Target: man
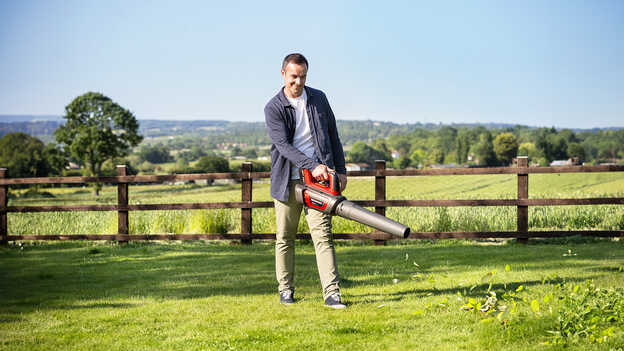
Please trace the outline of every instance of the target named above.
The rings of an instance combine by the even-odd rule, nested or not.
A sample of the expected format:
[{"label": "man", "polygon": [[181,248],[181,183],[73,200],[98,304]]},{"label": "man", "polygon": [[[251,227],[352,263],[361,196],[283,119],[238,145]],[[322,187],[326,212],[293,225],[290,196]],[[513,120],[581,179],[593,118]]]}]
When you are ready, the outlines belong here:
[{"label": "man", "polygon": [[[270,193],[274,199],[276,219],[276,275],[282,304],[290,305],[294,303],[294,254],[296,233],[303,205],[296,202],[294,194],[294,185],[301,181],[299,169],[309,169],[316,180],[327,180],[329,171],[336,171],[340,177],[341,191],[345,188],[347,181],[344,154],[337,131],[335,118],[325,95],[322,91],[305,86],[308,68],[308,62],[302,54],[289,54],[283,61],[281,72],[285,85],[267,104],[264,110],[268,133],[273,143],[271,149],[271,180]],[[325,306],[338,309],[347,307],[341,301],[339,286],[339,278],[331,232],[331,216],[312,210],[306,210],[305,214],[315,249],[317,265],[323,291]]]}]

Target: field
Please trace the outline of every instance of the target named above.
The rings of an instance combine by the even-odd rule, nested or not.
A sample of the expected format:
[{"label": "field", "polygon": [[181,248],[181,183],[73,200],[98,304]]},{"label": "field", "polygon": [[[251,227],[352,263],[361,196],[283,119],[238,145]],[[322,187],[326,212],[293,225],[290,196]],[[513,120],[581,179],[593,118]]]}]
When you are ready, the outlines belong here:
[{"label": "field", "polygon": [[[387,199],[511,199],[516,197],[516,177],[512,175],[488,175],[482,176],[390,177],[387,181]],[[387,215],[391,218],[407,224],[415,231],[512,231],[516,229],[516,207],[452,207],[448,208],[388,208]],[[130,213],[130,234],[195,233],[240,233],[240,210],[188,210],[184,211],[142,211]],[[73,213],[8,213],[9,234],[114,234],[117,230],[116,212],[77,212]],[[586,173],[582,174],[537,174],[529,176],[529,198],[622,197],[624,193],[624,173]],[[600,206],[561,206],[529,208],[529,230],[566,230],[577,229],[624,230],[624,205],[604,205]],[[190,185],[131,185],[129,203],[134,204],[237,201],[241,200],[240,185],[234,184],[208,186]],[[95,201],[90,188],[46,188],[40,190],[48,196],[25,196],[26,189],[10,190],[14,196],[8,201],[10,205],[116,204],[117,187],[107,186]],[[371,178],[353,178],[349,182],[345,195],[352,200],[374,199],[374,184]],[[273,209],[253,209],[253,233],[274,233]],[[369,232],[370,228],[336,217],[334,224],[334,232]],[[253,184],[253,201],[270,201],[268,181]],[[303,218],[299,228],[301,232],[307,232],[307,226]]]},{"label": "field", "polygon": [[378,247],[340,242],[336,249],[342,281],[343,300],[348,304],[347,310],[335,311],[323,307],[312,245],[297,244],[296,305],[279,306],[274,275],[273,244],[257,243],[251,246],[200,243],[132,243],[125,245],[110,243],[54,243],[14,245],[0,249],[0,350],[280,350],[285,349],[328,350],[620,350],[624,342],[624,249],[622,241],[599,240],[564,244],[496,244],[449,240],[435,243],[419,241]]}]

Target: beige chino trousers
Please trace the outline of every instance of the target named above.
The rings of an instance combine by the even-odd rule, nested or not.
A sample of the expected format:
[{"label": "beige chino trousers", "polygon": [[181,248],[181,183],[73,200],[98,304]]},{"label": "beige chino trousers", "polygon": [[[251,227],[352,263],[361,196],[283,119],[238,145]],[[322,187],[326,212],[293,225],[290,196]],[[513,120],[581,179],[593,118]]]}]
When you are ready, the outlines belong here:
[{"label": "beige chino trousers", "polygon": [[[295,201],[294,185],[300,182],[292,179],[289,183],[289,198],[287,202],[274,200],[276,220],[276,245],[275,249],[276,275],[279,291],[290,290],[294,291],[295,249],[295,242],[298,225],[303,206]],[[339,291],[339,278],[332,236],[331,216],[308,208],[305,215],[309,227],[315,250],[317,266],[323,291],[324,300],[334,292]]]}]

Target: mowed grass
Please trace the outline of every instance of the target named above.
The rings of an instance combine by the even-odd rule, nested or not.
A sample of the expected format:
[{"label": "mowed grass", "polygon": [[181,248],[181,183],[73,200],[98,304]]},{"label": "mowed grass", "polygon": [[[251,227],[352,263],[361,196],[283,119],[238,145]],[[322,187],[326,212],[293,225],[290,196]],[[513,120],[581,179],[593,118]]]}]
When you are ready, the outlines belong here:
[{"label": "mowed grass", "polygon": [[[323,306],[313,247],[306,244],[297,244],[296,305],[279,306],[274,275],[274,245],[262,242],[247,246],[206,243],[132,243],[125,245],[110,243],[56,243],[13,245],[0,249],[0,350],[10,350],[321,350],[614,350],[624,345],[624,324],[622,320],[611,321],[594,331],[601,339],[592,341],[588,336],[566,339],[563,344],[553,345],[553,333],[565,312],[560,297],[582,293],[587,279],[603,290],[624,286],[624,248],[621,241],[601,241],[585,243],[519,245],[515,244],[498,245],[448,240],[435,243],[418,241],[381,247],[338,244],[336,250],[342,281],[342,297],[349,307],[345,310],[330,310]],[[488,295],[488,288],[499,296],[499,304],[510,306],[516,300],[518,309],[501,320],[474,310],[460,310],[472,299],[479,300]],[[515,298],[504,298],[504,292],[517,292]],[[539,301],[539,311],[531,307],[532,300]]]},{"label": "mowed grass", "polygon": [[[476,175],[472,176],[456,176],[388,177],[387,182],[387,198],[392,200],[405,199],[516,199],[517,184],[516,175]],[[387,216],[411,227],[413,231],[443,232],[450,231],[516,231],[516,207],[495,207],[401,208],[387,208]],[[143,211],[130,212],[130,234],[231,233],[240,232],[240,209],[223,210]],[[8,213],[9,234],[113,234],[117,232],[117,220],[115,212],[59,212],[55,213]],[[563,198],[624,197],[624,173],[614,173],[539,174],[529,175],[529,198]],[[529,230],[624,230],[624,205],[602,205],[598,206],[546,206],[529,208]],[[134,204],[241,201],[240,184],[206,186],[190,185],[131,185],[129,203]],[[24,205],[116,204],[117,187],[107,185],[96,199],[89,188],[62,188],[42,189],[52,194],[54,198],[11,198],[8,205]],[[351,200],[374,199],[374,179],[351,177],[344,195]],[[253,209],[253,233],[271,233],[275,231],[273,208],[265,209]],[[371,228],[340,218],[334,218],[334,232],[371,232]],[[271,201],[268,180],[253,184],[253,201]],[[302,218],[299,228],[300,232],[307,232],[307,225]],[[10,190],[17,195],[25,190]]]}]

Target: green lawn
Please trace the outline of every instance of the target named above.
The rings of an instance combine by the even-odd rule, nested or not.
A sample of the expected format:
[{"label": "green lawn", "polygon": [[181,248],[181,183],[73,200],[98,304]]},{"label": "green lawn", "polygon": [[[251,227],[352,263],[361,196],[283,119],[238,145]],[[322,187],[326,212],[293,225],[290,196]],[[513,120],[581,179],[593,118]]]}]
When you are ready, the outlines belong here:
[{"label": "green lawn", "polygon": [[[54,243],[14,245],[0,249],[0,350],[281,350],[285,349],[382,350],[615,350],[624,345],[624,249],[622,241],[571,241],[558,244],[537,243],[532,245],[481,243],[457,241],[413,242],[379,247],[338,243],[337,254],[347,310],[335,311],[323,307],[313,249],[308,243],[297,245],[296,304],[288,307],[279,305],[274,274],[273,244],[260,242],[247,246],[207,243],[131,243],[124,246],[108,243]],[[559,318],[578,329],[587,327],[589,331],[559,339],[565,344],[552,345]],[[469,304],[484,303],[489,288],[499,296],[495,311],[488,314],[467,309]],[[507,306],[507,313],[499,316],[502,306]],[[589,279],[595,286],[585,284]]]}]

